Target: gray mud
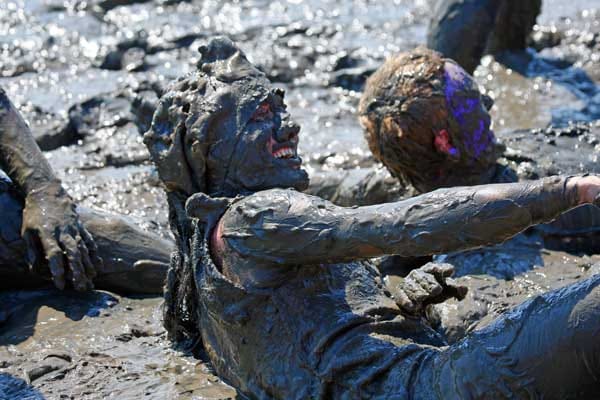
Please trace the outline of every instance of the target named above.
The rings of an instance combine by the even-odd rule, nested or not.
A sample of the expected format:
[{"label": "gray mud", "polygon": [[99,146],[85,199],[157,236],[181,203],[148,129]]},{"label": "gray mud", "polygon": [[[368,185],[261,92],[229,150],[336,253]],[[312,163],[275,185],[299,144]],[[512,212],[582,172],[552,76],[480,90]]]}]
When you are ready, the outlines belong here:
[{"label": "gray mud", "polygon": [[[307,0],[303,1],[97,0],[4,0],[0,6],[0,82],[27,119],[47,156],[72,195],[83,205],[129,215],[144,228],[168,237],[166,200],[142,141],[154,104],[170,80],[193,69],[198,59],[197,46],[208,36],[218,33],[231,36],[276,85],[288,89],[286,99],[292,114],[302,127],[300,151],[312,172],[374,165],[355,115],[364,79],[390,54],[424,43],[432,0],[350,1]],[[0,293],[0,399],[202,398],[219,399],[235,397],[235,392],[217,379],[201,361],[170,349],[159,321],[160,298],[127,298],[101,292],[85,295],[49,291]],[[544,127],[552,123],[563,126],[569,119],[588,121],[600,119],[600,58],[600,8],[595,0],[547,0],[531,43],[537,52],[530,54],[534,62],[523,65],[522,59],[497,61],[488,56],[475,73],[476,80],[497,103],[492,112],[497,132]],[[452,341],[532,295],[585,278],[597,270],[597,257],[582,257],[544,250],[509,278],[467,265],[459,280],[472,288],[464,303],[450,303],[438,309],[436,316]]]},{"label": "gray mud", "polygon": [[142,397],[152,399],[187,398],[223,399],[235,397],[235,391],[219,381],[202,362],[171,349],[161,325],[158,309],[161,298],[123,298],[116,295],[98,291],[88,294],[63,293],[52,289],[44,291],[4,293],[0,296],[2,307],[11,308],[15,315],[4,324],[0,333],[0,342],[4,344],[0,349],[0,399],[130,399]]}]

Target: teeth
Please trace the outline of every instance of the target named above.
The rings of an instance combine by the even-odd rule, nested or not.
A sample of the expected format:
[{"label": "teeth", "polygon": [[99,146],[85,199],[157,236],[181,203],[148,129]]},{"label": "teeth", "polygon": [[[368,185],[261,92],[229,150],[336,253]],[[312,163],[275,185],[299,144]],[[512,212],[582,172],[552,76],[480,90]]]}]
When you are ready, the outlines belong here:
[{"label": "teeth", "polygon": [[273,154],[275,158],[290,158],[295,156],[295,152],[291,148],[287,147],[283,148],[278,150]]}]

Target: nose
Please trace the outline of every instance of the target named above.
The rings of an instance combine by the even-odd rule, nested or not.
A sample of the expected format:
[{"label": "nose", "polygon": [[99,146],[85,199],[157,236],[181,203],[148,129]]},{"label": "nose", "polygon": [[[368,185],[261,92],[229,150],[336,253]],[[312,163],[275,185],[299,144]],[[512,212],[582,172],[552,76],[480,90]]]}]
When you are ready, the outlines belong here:
[{"label": "nose", "polygon": [[286,118],[282,122],[280,127],[275,134],[275,138],[277,142],[284,142],[289,141],[298,136],[300,130],[300,126],[296,123]]}]

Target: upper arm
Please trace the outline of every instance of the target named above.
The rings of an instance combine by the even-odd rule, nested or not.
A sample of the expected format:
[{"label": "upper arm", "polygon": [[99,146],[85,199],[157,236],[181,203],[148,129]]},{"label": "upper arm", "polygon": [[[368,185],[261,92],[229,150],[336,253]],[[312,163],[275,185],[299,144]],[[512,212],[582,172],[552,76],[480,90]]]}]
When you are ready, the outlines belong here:
[{"label": "upper arm", "polygon": [[344,229],[344,208],[336,206],[328,201],[292,190],[283,190],[275,189],[257,193],[232,205],[221,220],[222,231],[221,236],[229,247],[243,257],[250,257],[277,264],[296,264],[310,262],[328,262],[338,261],[340,232]]}]

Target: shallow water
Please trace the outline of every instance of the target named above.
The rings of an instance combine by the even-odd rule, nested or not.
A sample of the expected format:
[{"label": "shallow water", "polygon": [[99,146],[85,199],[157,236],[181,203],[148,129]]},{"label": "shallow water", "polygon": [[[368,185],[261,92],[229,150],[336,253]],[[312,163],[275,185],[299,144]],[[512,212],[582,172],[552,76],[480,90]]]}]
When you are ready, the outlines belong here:
[{"label": "shallow water", "polygon": [[[229,34],[278,85],[286,88],[289,110],[302,127],[300,149],[311,170],[345,168],[372,163],[355,114],[363,81],[388,55],[424,43],[432,0],[335,0],[163,1],[129,1],[130,6],[108,7],[115,0],[3,0],[0,9],[0,83],[28,119],[36,135],[51,135],[47,155],[73,196],[82,204],[130,215],[146,228],[168,236],[166,202],[139,135],[144,125],[136,118],[132,97],[154,99],[170,80],[193,69],[199,57],[195,49],[208,35]],[[233,398],[236,393],[212,375],[204,363],[170,349],[160,324],[159,298],[132,299],[99,292],[85,297],[51,291],[0,293],[0,398],[92,399],[101,398]],[[492,111],[497,131],[543,127],[573,119],[600,119],[600,5],[597,0],[545,0],[537,32],[559,32],[563,40],[558,45],[541,49],[523,71],[486,58],[475,74],[479,85],[497,101]],[[456,316],[470,323],[496,315],[529,296],[586,277],[596,261],[548,251],[532,262],[538,266],[510,282],[487,275],[465,276],[478,295],[459,306],[451,303],[441,316],[454,322],[460,335],[470,328]],[[100,110],[82,105],[94,96],[102,96]],[[18,312],[2,324],[9,310]],[[58,140],[69,145],[55,149]]]},{"label": "shallow water", "polygon": [[[16,62],[26,72],[0,80],[18,104],[30,102],[48,112],[64,115],[70,106],[94,95],[107,92],[148,79],[164,83],[192,69],[199,56],[194,50],[204,37],[216,34],[228,34],[240,43],[251,59],[289,90],[290,110],[303,127],[301,150],[306,154],[329,152],[342,153],[350,151],[364,155],[366,147],[354,115],[359,95],[351,89],[360,89],[359,73],[372,70],[391,54],[424,43],[429,9],[434,0],[359,1],[258,1],[236,2],[219,1],[171,2],[179,4],[159,7],[153,2],[113,8],[106,12],[93,11],[93,4],[110,3],[105,1],[9,0],[0,5],[0,25],[10,33],[0,38],[4,67],[2,75],[11,75],[9,65]],[[542,127],[552,121],[552,110],[566,106],[581,109],[585,102],[566,87],[556,84],[556,79],[539,78],[528,79],[493,62],[489,62],[477,71],[478,82],[498,100],[494,112],[497,129]],[[558,0],[545,1],[540,25],[563,29],[571,35],[597,33],[600,29],[594,0],[569,2],[568,6]],[[119,47],[144,48],[146,68],[144,72],[98,69],[107,53]],[[566,49],[576,65],[588,63],[592,57],[583,47],[579,49],[569,44]],[[590,67],[599,67],[597,53]]]}]

